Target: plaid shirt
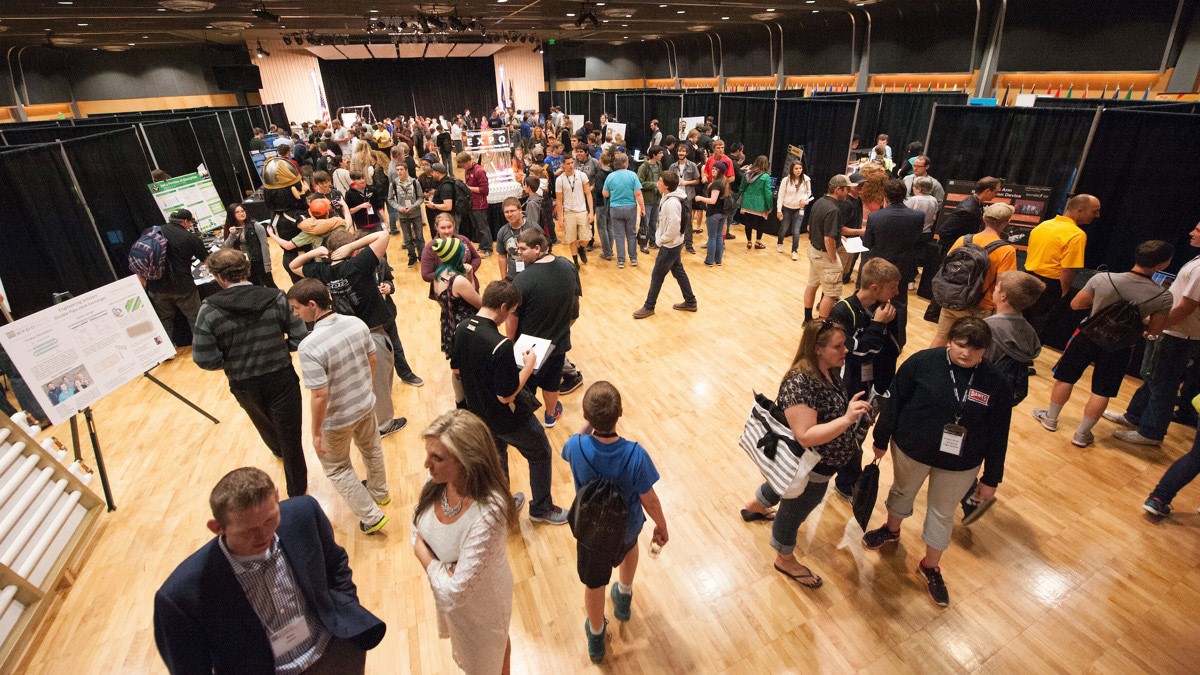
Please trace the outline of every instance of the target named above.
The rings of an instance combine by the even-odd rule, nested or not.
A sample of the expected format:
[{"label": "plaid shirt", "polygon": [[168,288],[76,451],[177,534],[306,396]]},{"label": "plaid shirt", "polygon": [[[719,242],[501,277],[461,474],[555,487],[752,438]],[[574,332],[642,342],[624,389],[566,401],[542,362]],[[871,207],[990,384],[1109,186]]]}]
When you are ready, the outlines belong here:
[{"label": "plaid shirt", "polygon": [[331,639],[331,634],[305,602],[286,558],[279,544],[279,538],[276,534],[271,545],[261,556],[234,556],[226,546],[223,537],[218,540],[220,548],[229,562],[238,582],[263,626],[268,637],[301,617],[306,620],[310,631],[310,637],[289,651],[275,657],[275,670],[278,675],[292,675],[302,673],[320,659]]}]

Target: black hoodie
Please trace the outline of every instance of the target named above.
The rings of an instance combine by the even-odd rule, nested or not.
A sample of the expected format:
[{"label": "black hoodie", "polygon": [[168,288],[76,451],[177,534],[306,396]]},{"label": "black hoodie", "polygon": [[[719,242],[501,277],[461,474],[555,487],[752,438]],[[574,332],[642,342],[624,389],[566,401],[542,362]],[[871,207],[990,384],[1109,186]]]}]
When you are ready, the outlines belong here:
[{"label": "black hoodie", "polygon": [[291,368],[290,352],[295,350],[308,332],[303,322],[293,314],[283,293],[279,290],[242,283],[223,290],[206,299],[198,312],[193,341],[193,359],[199,367],[208,370],[223,369],[231,382],[237,382]]}]

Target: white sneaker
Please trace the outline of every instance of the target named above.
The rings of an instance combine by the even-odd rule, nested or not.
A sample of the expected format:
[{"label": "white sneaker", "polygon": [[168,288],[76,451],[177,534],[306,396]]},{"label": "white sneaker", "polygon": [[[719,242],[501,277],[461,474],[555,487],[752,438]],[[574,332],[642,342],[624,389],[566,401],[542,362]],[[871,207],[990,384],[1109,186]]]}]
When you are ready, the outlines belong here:
[{"label": "white sneaker", "polygon": [[776,250],[781,253],[783,252],[783,248],[782,244],[778,244]]},{"label": "white sneaker", "polygon": [[1090,446],[1094,441],[1094,436],[1092,432],[1077,432],[1074,433],[1071,443],[1076,446],[1082,448]]},{"label": "white sneaker", "polygon": [[1162,441],[1148,438],[1141,435],[1138,431],[1130,429],[1122,429],[1114,432],[1114,437],[1129,443],[1137,445],[1151,446],[1158,447],[1162,445]]},{"label": "white sneaker", "polygon": [[1109,411],[1105,411],[1102,415],[1104,419],[1135,430],[1137,426],[1128,420],[1124,414]]},{"label": "white sneaker", "polygon": [[1056,432],[1058,427],[1058,420],[1050,418],[1047,409],[1034,409],[1032,412],[1032,416],[1040,422],[1044,429],[1052,432]]},{"label": "white sneaker", "polygon": [[798,259],[798,253],[796,252],[792,252],[791,257],[792,261],[797,261]]}]

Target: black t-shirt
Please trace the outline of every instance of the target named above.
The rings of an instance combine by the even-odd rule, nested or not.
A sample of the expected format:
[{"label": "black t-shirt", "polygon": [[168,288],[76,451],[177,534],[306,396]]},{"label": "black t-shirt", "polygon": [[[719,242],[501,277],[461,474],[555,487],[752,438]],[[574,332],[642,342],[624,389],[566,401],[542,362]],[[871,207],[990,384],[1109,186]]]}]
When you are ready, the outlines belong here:
[{"label": "black t-shirt", "polygon": [[151,293],[185,294],[194,291],[196,287],[191,270],[191,263],[193,258],[201,262],[205,261],[209,253],[198,236],[192,232],[173,222],[169,222],[161,227],[161,232],[167,241],[166,268],[161,279],[147,281],[146,290]]},{"label": "black t-shirt", "polygon": [[578,301],[581,291],[578,275],[572,264],[562,257],[557,257],[550,262],[529,264],[513,281],[522,292],[522,301],[516,312],[519,319],[519,334],[526,334],[550,340],[555,346],[555,352],[566,352],[570,350],[570,329],[572,321],[578,317],[579,309]]},{"label": "black t-shirt", "polygon": [[512,342],[500,334],[493,320],[472,315],[460,323],[455,330],[450,358],[451,368],[460,372],[468,410],[482,418],[492,431],[502,433],[514,430],[523,418],[515,413],[511,405],[502,403],[497,397],[513,395],[520,383],[520,369],[516,364]]},{"label": "black t-shirt", "polygon": [[820,251],[825,251],[825,237],[839,238],[843,222],[840,202],[831,196],[826,195],[816,200],[810,208],[809,222],[810,232],[810,241],[813,247]]},{"label": "black t-shirt", "polygon": [[[368,207],[352,213],[351,217],[356,228],[360,229],[371,230],[380,228],[380,218],[378,212],[372,205]],[[348,207],[352,209],[361,204],[370,203],[370,197],[359,190],[352,188],[346,193],[346,203]]]},{"label": "black t-shirt", "polygon": [[309,262],[303,266],[304,276],[320,280],[328,286],[333,302],[333,309],[341,314],[356,316],[371,328],[382,326],[390,317],[385,301],[379,291],[376,273],[380,260],[370,248],[365,248],[350,258],[335,265],[326,260]]},{"label": "black t-shirt", "polygon": [[713,204],[706,204],[705,207],[706,216],[719,215],[724,215],[725,211],[725,185],[726,179],[723,177],[716,177],[700,194],[706,198],[711,196],[714,190],[719,193],[717,201]]},{"label": "black t-shirt", "polygon": [[[455,193],[455,189],[454,180],[449,176],[445,176],[436,184],[434,196],[431,201],[435,204],[439,205],[448,200],[453,204]],[[440,213],[442,211],[436,210]]]}]

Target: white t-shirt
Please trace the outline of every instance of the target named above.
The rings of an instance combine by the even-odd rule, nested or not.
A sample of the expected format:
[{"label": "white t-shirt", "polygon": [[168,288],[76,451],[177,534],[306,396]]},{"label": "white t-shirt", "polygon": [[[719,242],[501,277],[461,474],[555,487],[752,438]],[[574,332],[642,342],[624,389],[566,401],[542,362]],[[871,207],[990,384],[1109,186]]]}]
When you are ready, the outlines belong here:
[{"label": "white t-shirt", "polygon": [[[1178,304],[1179,300],[1184,297],[1196,301],[1200,301],[1200,255],[1184,265],[1170,288],[1174,303]],[[1200,309],[1192,313],[1182,321],[1164,332],[1175,337],[1190,339],[1200,338]]]},{"label": "white t-shirt", "polygon": [[587,212],[586,192],[589,188],[589,183],[587,175],[579,171],[575,171],[573,175],[568,177],[565,172],[557,177],[556,182],[555,192],[562,195],[562,205],[565,212]]}]

